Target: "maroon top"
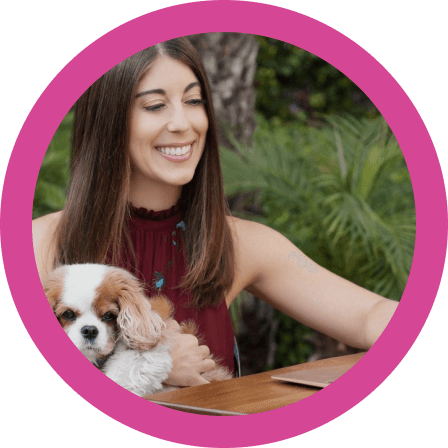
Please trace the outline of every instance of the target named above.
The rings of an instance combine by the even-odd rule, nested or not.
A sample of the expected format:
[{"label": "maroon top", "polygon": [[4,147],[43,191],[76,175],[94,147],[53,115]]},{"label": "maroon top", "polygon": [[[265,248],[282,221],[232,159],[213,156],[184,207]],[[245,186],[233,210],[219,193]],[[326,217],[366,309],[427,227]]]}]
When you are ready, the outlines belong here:
[{"label": "maroon top", "polygon": [[[174,319],[180,322],[189,319],[195,320],[204,344],[208,346],[212,354],[221,359],[221,363],[234,372],[234,338],[233,329],[228,309],[224,297],[219,306],[211,306],[201,309],[186,306],[191,300],[191,293],[178,287],[186,271],[187,264],[184,243],[184,232],[188,231],[183,220],[185,206],[180,202],[167,210],[161,211],[149,211],[143,208],[131,208],[131,217],[128,222],[128,228],[137,258],[137,269],[132,271],[144,284],[147,295],[152,296],[159,293],[165,295],[174,303],[175,309]],[[133,256],[126,250],[118,266],[131,270]]]}]

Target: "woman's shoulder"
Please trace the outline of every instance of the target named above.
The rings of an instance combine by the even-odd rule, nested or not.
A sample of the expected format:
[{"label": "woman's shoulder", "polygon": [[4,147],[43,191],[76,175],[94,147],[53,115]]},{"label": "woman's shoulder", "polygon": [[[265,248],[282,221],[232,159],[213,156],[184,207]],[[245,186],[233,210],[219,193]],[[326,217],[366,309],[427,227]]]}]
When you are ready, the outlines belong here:
[{"label": "woman's shoulder", "polygon": [[239,275],[243,285],[243,289],[247,289],[264,278],[273,271],[272,266],[284,267],[285,263],[288,263],[288,257],[291,253],[298,250],[296,246],[283,235],[277,231],[263,224],[234,217],[228,217],[232,233],[236,260],[238,267]]},{"label": "woman's shoulder", "polygon": [[57,225],[61,218],[63,211],[58,211],[60,212],[51,213],[35,219],[32,222],[33,242],[40,242],[48,237],[48,232],[52,233],[56,229]]},{"label": "woman's shoulder", "polygon": [[232,216],[227,216],[228,222],[231,229],[235,244],[254,245],[254,242],[256,247],[261,242],[263,238],[268,238],[268,241],[282,234],[265,225],[254,221],[252,221],[243,219]]},{"label": "woman's shoulder", "polygon": [[246,240],[246,237],[250,235],[254,230],[256,231],[258,229],[254,229],[254,222],[246,220],[232,216],[227,216],[227,221],[231,230],[232,237],[234,245],[236,249],[241,246],[239,245]]},{"label": "woman's shoulder", "polygon": [[278,232],[260,223],[231,216],[228,216],[228,222],[232,232],[232,236],[234,247],[237,269],[239,279],[238,282],[240,287],[244,289],[256,282],[261,272],[260,269],[262,265],[261,261],[270,255],[270,250],[276,245],[278,237],[283,238]]},{"label": "woman's shoulder", "polygon": [[55,247],[54,242],[55,231],[62,216],[62,211],[57,212],[42,216],[32,221],[32,233],[34,253],[39,275],[41,280],[50,272],[53,261]]}]

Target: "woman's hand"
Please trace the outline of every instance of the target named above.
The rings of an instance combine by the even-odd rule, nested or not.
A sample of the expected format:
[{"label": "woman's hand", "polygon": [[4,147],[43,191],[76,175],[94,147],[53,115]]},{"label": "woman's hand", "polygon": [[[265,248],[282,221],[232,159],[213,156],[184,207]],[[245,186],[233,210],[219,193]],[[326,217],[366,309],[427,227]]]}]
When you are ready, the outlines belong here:
[{"label": "woman's hand", "polygon": [[169,375],[165,383],[174,386],[194,386],[209,383],[201,375],[201,373],[211,370],[215,367],[215,362],[211,359],[205,359],[211,354],[209,349],[206,345],[199,346],[198,339],[193,335],[179,333],[179,324],[171,318],[167,323],[166,335],[173,347],[171,351],[171,355],[173,362],[173,366]]}]

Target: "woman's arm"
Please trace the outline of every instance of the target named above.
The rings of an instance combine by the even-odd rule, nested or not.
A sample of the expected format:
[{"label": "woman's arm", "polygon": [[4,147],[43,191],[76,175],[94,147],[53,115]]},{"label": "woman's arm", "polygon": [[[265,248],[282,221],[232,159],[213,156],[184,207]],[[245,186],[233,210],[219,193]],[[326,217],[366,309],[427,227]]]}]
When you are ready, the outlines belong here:
[{"label": "woman's arm", "polygon": [[316,330],[354,347],[369,349],[382,333],[393,315],[398,303],[377,295],[342,278],[319,266],[303,254],[299,249],[280,233],[261,224],[243,220],[235,220],[237,252],[241,275],[250,279],[244,289],[252,293],[296,320]]}]

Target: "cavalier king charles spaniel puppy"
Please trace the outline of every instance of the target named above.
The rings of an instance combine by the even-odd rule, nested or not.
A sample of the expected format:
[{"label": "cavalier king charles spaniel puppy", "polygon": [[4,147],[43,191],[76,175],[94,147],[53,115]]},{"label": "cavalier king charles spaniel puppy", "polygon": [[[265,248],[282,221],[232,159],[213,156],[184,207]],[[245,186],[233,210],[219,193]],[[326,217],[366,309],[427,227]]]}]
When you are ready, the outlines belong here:
[{"label": "cavalier king charles spaniel puppy", "polygon": [[[159,296],[149,299],[145,296],[143,288],[139,281],[127,271],[116,267],[97,264],[75,264],[60,266],[51,273],[43,285],[46,296],[59,322],[73,343],[93,364],[99,368],[111,379],[126,389],[140,396],[144,396],[165,390],[171,390],[175,387],[163,385],[172,367],[170,352],[173,345],[166,331],[166,321],[173,316],[173,305],[165,296]],[[233,378],[229,370],[217,364],[214,370],[201,374],[209,382]],[[189,321],[180,324],[179,332],[196,334],[196,325]]]}]

